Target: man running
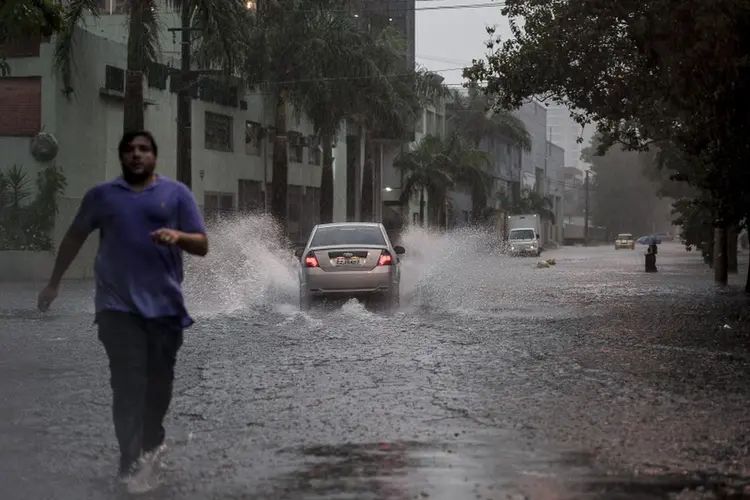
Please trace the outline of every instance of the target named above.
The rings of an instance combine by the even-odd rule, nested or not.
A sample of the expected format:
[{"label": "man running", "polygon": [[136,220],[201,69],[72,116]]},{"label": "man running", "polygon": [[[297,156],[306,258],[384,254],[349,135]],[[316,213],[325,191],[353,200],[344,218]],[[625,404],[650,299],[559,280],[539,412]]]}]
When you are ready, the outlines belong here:
[{"label": "man running", "polygon": [[152,474],[164,449],[165,432],[163,422],[171,401],[176,357],[183,340],[183,330],[193,323],[185,308],[181,286],[183,279],[183,252],[204,257],[209,249],[203,220],[190,190],[183,184],[155,174],[157,146],[151,133],[141,131],[124,134],[118,148],[122,169],[122,176],[91,188],[85,195],[77,215],[61,243],[50,281],[39,295],[38,308],[45,312],[57,296],[60,281],[91,232],[100,230],[100,242],[95,264],[96,286],[95,304],[99,338],[108,356],[113,396],[113,421],[121,455],[119,472],[130,493],[146,492],[154,487]]}]

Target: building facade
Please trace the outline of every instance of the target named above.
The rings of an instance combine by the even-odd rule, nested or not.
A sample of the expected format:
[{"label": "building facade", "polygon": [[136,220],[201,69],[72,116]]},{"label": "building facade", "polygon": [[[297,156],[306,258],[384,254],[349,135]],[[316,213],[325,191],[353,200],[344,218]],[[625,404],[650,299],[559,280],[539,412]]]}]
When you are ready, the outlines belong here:
[{"label": "building facade", "polygon": [[565,150],[565,166],[570,167],[577,168],[584,171],[589,169],[589,165],[585,161],[581,159],[582,150],[588,147],[595,132],[595,126],[590,124],[583,127],[579,124],[575,122],[571,116],[570,111],[566,106],[554,104],[547,105],[547,112],[548,126],[550,130],[550,140],[561,147]]},{"label": "building facade", "polygon": [[[13,52],[10,58],[11,76],[0,79],[0,149],[3,153],[0,170],[21,164],[32,180],[39,170],[50,164],[61,166],[68,184],[61,201],[54,239],[57,243],[73,217],[83,195],[93,185],[119,175],[120,169],[117,146],[122,134],[126,45],[117,39],[117,34],[99,36],[113,20],[104,16],[103,25],[88,24],[89,29],[77,29],[75,41],[75,63],[71,89],[65,90],[61,80],[52,69],[53,44],[49,43],[32,43],[25,53]],[[264,210],[271,179],[272,127],[264,96],[246,93],[236,86],[224,85],[215,80],[204,80],[197,86],[192,106],[192,190],[208,220],[223,212]],[[320,182],[322,156],[311,125],[303,118],[289,112],[289,205],[288,214],[290,238],[296,240],[306,237],[319,214]],[[153,133],[159,146],[158,168],[163,175],[174,178],[176,174],[177,90],[171,71],[177,62],[165,56],[160,64],[152,67],[145,85],[145,127]],[[57,157],[41,163],[30,152],[30,142],[41,130],[54,136],[59,144]],[[341,172],[346,154],[346,141],[338,140],[335,156],[336,197],[334,210],[341,214],[345,190],[345,171]],[[95,242],[93,237],[67,275],[72,278],[91,277]],[[19,279],[35,278],[48,273],[53,256],[45,254],[45,260],[32,265],[18,262],[9,267],[27,269],[33,276],[12,274]],[[14,270],[0,265],[0,278]]]}]

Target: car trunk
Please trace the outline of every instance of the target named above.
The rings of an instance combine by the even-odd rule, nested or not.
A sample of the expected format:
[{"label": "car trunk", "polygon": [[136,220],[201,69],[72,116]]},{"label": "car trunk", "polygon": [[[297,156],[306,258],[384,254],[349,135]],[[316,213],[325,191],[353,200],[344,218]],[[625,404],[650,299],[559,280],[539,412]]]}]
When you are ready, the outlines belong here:
[{"label": "car trunk", "polygon": [[320,268],[325,271],[336,272],[361,271],[366,271],[374,269],[377,265],[380,256],[383,250],[382,248],[369,248],[354,247],[350,248],[331,248],[314,250],[314,254],[318,261]]}]

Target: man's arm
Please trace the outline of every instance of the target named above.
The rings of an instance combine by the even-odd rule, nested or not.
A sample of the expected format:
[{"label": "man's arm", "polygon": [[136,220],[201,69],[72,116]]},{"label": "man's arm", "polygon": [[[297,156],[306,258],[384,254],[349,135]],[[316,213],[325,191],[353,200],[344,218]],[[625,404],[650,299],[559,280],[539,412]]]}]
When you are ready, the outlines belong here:
[{"label": "man's arm", "polygon": [[60,244],[51,276],[48,285],[54,288],[58,287],[63,276],[80,251],[89,234],[72,225],[71,225]]},{"label": "man's arm", "polygon": [[184,184],[180,184],[180,194],[178,207],[179,213],[178,215],[180,235],[177,244],[182,250],[190,254],[203,257],[208,254],[208,241],[205,226],[198,206],[194,198],[192,193]]},{"label": "man's arm", "polygon": [[181,232],[180,237],[178,241],[178,245],[181,249],[190,254],[202,257],[206,256],[208,252],[208,240],[206,235],[202,233],[189,233]]},{"label": "man's arm", "polygon": [[97,211],[94,189],[90,189],[84,196],[75,218],[60,244],[50,280],[48,285],[53,288],[57,288],[63,276],[77,255],[91,232],[98,228],[98,224],[96,215]]}]

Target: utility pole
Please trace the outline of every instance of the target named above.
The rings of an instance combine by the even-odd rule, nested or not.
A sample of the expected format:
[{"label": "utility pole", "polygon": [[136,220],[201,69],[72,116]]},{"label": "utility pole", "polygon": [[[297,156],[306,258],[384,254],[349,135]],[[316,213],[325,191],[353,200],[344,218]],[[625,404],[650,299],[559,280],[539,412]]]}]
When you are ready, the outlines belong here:
[{"label": "utility pole", "polygon": [[589,200],[590,178],[590,171],[586,169],[585,176],[584,186],[585,196],[585,203],[584,226],[584,235],[585,245],[588,246],[589,242]]}]

